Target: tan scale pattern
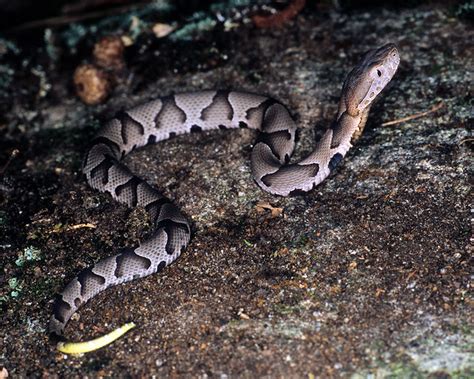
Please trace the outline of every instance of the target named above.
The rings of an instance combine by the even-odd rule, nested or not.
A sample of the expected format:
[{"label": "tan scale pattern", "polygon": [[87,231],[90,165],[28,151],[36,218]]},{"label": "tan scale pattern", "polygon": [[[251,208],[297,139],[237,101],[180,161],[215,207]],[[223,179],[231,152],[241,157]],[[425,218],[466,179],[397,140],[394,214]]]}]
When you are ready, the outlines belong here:
[{"label": "tan scale pattern", "polygon": [[247,118],[247,114],[250,109],[257,108],[269,98],[258,95],[240,92],[230,92],[228,98],[233,110],[233,115],[232,124],[234,128],[239,127],[239,122],[245,122],[249,128],[256,129],[261,129],[261,123],[255,122],[258,117],[254,117],[251,121]]},{"label": "tan scale pattern", "polygon": [[117,163],[110,168],[108,172],[108,181],[106,185],[102,187],[102,190],[110,193],[114,199],[118,200],[121,202],[129,205],[128,199],[119,199],[116,194],[116,188],[128,182],[133,176],[131,172],[121,164]]},{"label": "tan scale pattern", "polygon": [[[104,259],[96,263],[92,269],[93,272],[105,278],[107,286],[114,284],[116,278],[114,274],[116,267],[116,261],[115,256],[111,256]],[[99,290],[99,288],[96,289]]]},{"label": "tan scale pattern", "polygon": [[[191,128],[194,124],[202,128],[203,128],[204,124],[201,118],[201,114],[203,110],[211,105],[213,99],[216,94],[216,91],[204,91],[200,92],[194,92],[190,93],[178,94],[174,96],[176,105],[186,114],[186,128]],[[216,125],[214,125],[215,130]],[[185,132],[189,131],[187,129]]]},{"label": "tan scale pattern", "polygon": [[234,127],[232,121],[233,110],[229,102],[228,98],[228,94],[220,93],[216,93],[216,95],[213,99],[212,103],[201,112],[202,125],[204,130],[209,130],[214,129],[218,126],[223,126],[226,128],[230,128]]},{"label": "tan scale pattern", "polygon": [[[87,153],[85,163],[84,161],[84,166],[83,170],[86,174],[88,181],[95,180],[102,182],[102,178],[91,178],[91,172],[101,164],[107,156],[111,157],[115,157],[114,150],[108,146],[102,143],[93,146]],[[92,187],[98,189],[93,184]]]},{"label": "tan scale pattern", "polygon": [[171,203],[167,203],[167,204],[162,205],[161,210],[157,221],[160,222],[164,220],[171,220],[176,223],[180,223],[186,225],[188,224],[186,219],[175,205]]},{"label": "tan scale pattern", "polygon": [[122,139],[124,142],[124,150],[128,153],[132,151],[133,149],[147,145],[147,137],[145,134],[143,126],[134,120],[125,113],[121,121],[122,125],[121,127],[122,133]]},{"label": "tan scale pattern", "polygon": [[156,131],[157,139],[161,141],[170,138],[170,133],[174,133],[176,135],[183,134],[190,131],[186,123],[186,116],[182,110],[176,106],[173,99],[168,99],[164,104],[161,110],[156,119]]},{"label": "tan scale pattern", "polygon": [[103,128],[99,132],[95,137],[103,137],[113,142],[118,146],[121,147],[121,153],[126,154],[128,151],[125,150],[124,142],[122,138],[122,124],[118,119],[114,118],[105,124]]},{"label": "tan scale pattern", "polygon": [[138,185],[137,190],[137,195],[138,205],[141,206],[145,207],[151,203],[160,199],[164,198],[160,193],[147,183],[143,181]]},{"label": "tan scale pattern", "polygon": [[148,102],[144,104],[139,105],[131,109],[126,111],[129,116],[144,127],[145,135],[148,136],[154,132],[156,128],[156,118],[161,110],[162,106],[162,102],[161,99],[156,99]]}]

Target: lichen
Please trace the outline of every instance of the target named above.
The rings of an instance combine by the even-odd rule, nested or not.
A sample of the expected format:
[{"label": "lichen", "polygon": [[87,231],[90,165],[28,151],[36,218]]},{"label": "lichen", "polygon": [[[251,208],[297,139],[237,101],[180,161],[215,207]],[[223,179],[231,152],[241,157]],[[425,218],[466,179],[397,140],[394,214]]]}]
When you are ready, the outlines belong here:
[{"label": "lichen", "polygon": [[28,262],[32,262],[39,261],[42,259],[41,254],[41,250],[32,246],[28,246],[22,251],[18,253],[18,257],[15,261],[15,263],[18,267],[22,267]]}]

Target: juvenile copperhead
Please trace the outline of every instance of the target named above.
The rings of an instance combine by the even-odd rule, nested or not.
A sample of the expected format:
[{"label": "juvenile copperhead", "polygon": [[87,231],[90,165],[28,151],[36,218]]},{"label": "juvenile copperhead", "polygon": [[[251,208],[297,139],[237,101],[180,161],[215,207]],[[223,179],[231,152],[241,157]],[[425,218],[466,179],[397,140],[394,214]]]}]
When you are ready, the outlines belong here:
[{"label": "juvenile copperhead", "polygon": [[229,91],[205,91],[177,94],[154,100],[122,113],[105,125],[99,132],[86,153],[83,170],[89,184],[94,188],[111,194],[114,199],[131,207],[140,206],[146,209],[154,225],[154,232],[150,238],[140,243],[138,247],[120,249],[117,254],[97,262],[94,266],[83,271],[71,281],[56,299],[50,324],[50,332],[53,338],[59,340],[58,349],[67,353],[87,352],[102,346],[121,335],[134,325],[128,324],[111,334],[93,341],[79,343],[67,342],[63,335],[66,324],[79,307],[100,292],[109,287],[161,271],[175,260],[188,245],[191,235],[189,223],[177,207],[152,186],[129,171],[120,161],[127,154],[137,148],[181,134],[200,130],[223,129],[246,127],[259,130],[259,136],[251,154],[251,167],[254,179],[262,189],[276,195],[287,196],[294,192],[309,191],[325,179],[339,163],[363,130],[373,101],[395,74],[400,60],[397,49],[392,43],[367,52],[345,80],[335,121],[325,132],[311,154],[297,163],[289,163],[294,147],[296,126],[286,107],[271,98],[249,93]]}]

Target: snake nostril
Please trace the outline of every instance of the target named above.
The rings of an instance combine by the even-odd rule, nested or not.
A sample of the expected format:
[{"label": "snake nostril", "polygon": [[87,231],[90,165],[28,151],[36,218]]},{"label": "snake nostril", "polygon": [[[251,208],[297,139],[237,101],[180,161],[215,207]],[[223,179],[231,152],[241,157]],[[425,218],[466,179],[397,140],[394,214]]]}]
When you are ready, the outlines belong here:
[{"label": "snake nostril", "polygon": [[377,70],[377,74],[380,78],[382,76],[382,72],[379,70]]}]

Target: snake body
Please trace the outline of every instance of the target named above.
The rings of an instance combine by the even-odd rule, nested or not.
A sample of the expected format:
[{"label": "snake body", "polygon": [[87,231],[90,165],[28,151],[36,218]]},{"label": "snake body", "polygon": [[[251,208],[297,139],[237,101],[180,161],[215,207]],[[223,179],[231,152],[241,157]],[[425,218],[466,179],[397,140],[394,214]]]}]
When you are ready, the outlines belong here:
[{"label": "snake body", "polygon": [[85,156],[83,171],[90,186],[100,191],[109,193],[114,199],[131,207],[145,207],[155,228],[152,236],[135,247],[122,248],[114,255],[100,261],[90,268],[84,270],[66,286],[56,299],[50,324],[50,332],[54,337],[64,340],[63,331],[68,321],[80,306],[108,287],[146,276],[161,271],[178,257],[189,243],[191,234],[189,223],[178,208],[154,187],[133,174],[120,162],[124,156],[136,149],[184,133],[217,129],[233,129],[246,127],[258,130],[259,136],[251,154],[251,167],[254,179],[262,189],[276,195],[286,196],[298,191],[309,191],[325,179],[339,163],[363,130],[372,102],[393,76],[399,64],[398,50],[391,44],[369,51],[348,76],[344,84],[337,114],[334,123],[327,129],[310,155],[295,164],[289,162],[294,149],[296,126],[288,110],[279,102],[267,97],[249,93],[232,91],[205,91],[177,94],[157,99],[123,112],[102,127]]}]

